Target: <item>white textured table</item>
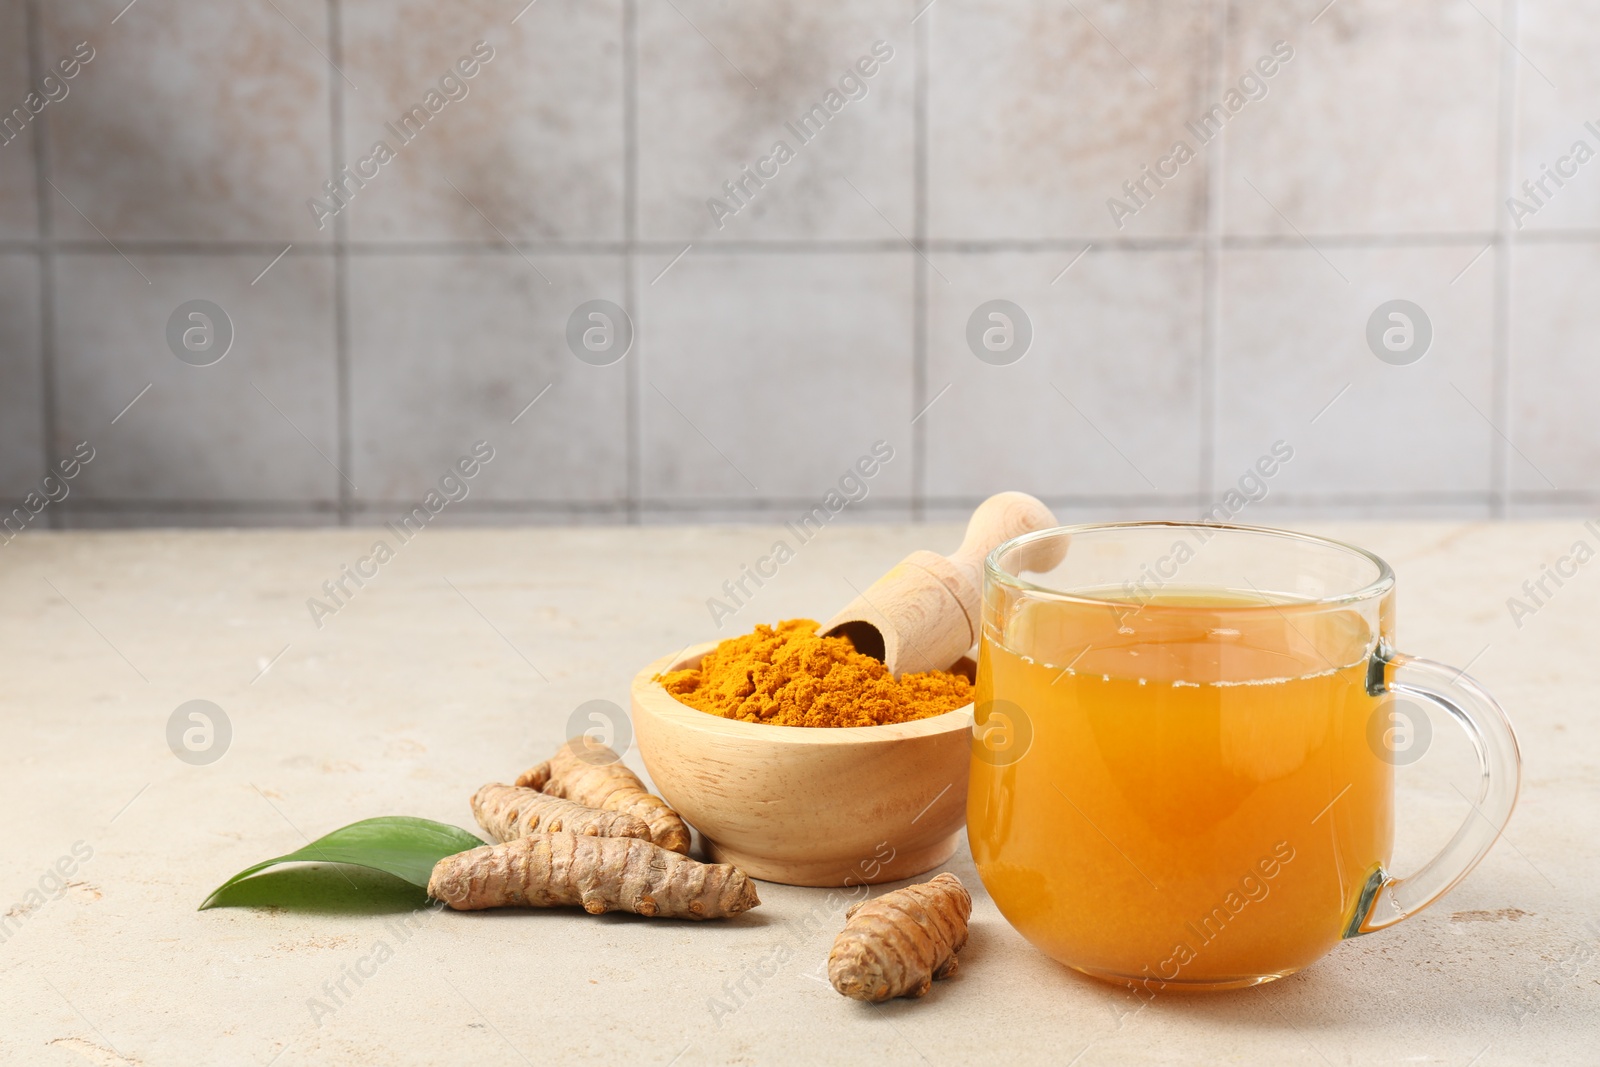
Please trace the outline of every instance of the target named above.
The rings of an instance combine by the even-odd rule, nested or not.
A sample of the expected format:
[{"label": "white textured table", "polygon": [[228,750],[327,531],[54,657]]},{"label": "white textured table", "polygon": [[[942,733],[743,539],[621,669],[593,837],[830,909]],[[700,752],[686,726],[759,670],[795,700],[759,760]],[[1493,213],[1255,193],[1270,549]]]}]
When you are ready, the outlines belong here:
[{"label": "white textured table", "polygon": [[[1383,553],[1399,572],[1400,637],[1405,650],[1471,667],[1512,712],[1526,758],[1523,798],[1508,833],[1474,875],[1435,909],[1393,930],[1344,944],[1309,971],[1258,990],[1200,998],[1162,996],[1141,1011],[1129,993],[1080,978],[1040,956],[1008,928],[983,893],[964,849],[951,864],[976,896],[971,938],[959,975],[921,1000],[874,1008],[842,999],[818,979],[842,910],[827,892],[761,884],[763,907],[729,922],[698,925],[556,913],[427,916],[409,931],[389,894],[354,913],[195,908],[208,890],[234,871],[358,818],[404,812],[472,826],[466,799],[475,787],[544,756],[563,738],[571,711],[590,698],[626,703],[629,678],[645,661],[715,633],[704,601],[773,543],[770,529],[425,531],[317,629],[305,602],[372,545],[374,531],[27,534],[0,549],[0,788],[6,820],[0,870],[0,1062],[24,1064],[336,1064],[618,1062],[652,1064],[805,1062],[1166,1064],[1597,1063],[1600,1050],[1600,741],[1595,724],[1600,563],[1588,565],[1517,627],[1505,601],[1588,532],[1574,521],[1531,525],[1350,524],[1315,527]],[[956,528],[832,528],[804,547],[721,633],[782,617],[826,614],[911,548],[953,546]],[[1442,725],[1426,758],[1402,771],[1400,871],[1443,841],[1467,809],[1451,786],[1473,778],[1465,743]],[[191,698],[217,702],[232,720],[232,745],[217,763],[191,767],[166,747],[170,713]],[[378,941],[394,953],[373,971]]]}]

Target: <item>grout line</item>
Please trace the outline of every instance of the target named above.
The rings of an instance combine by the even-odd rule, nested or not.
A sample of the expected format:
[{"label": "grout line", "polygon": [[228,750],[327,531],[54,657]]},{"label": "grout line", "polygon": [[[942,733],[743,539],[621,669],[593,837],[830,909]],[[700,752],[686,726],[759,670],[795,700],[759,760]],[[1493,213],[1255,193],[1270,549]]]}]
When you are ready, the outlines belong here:
[{"label": "grout line", "polygon": [[[1311,511],[1305,521],[1343,521],[1353,518],[1341,508],[1371,513],[1352,517],[1363,521],[1402,521],[1378,513],[1387,507],[1404,506],[1419,514],[1444,510],[1446,520],[1472,521],[1490,506],[1492,494],[1481,490],[1458,491],[1273,494],[1272,513]],[[86,500],[76,496],[60,505],[68,529],[82,529],[85,517],[109,517],[144,512],[173,517],[192,516],[235,517],[257,521],[323,517],[337,513],[338,501],[117,499]],[[471,500],[452,506],[451,513],[510,523],[547,518],[592,519],[610,524],[629,521],[627,501],[617,500]],[[716,524],[727,519],[704,519],[706,512],[746,515],[757,522],[789,510],[802,510],[815,501],[789,497],[743,498],[642,498],[635,509],[645,518]],[[1070,510],[1101,507],[1148,510],[1196,508],[1206,503],[1197,493],[1147,492],[1143,493],[1040,493],[1039,498],[1049,507]],[[1524,491],[1511,492],[1512,501],[1536,508],[1557,505],[1590,508],[1600,503],[1600,491]],[[376,526],[385,515],[415,502],[371,499],[356,502],[352,525]],[[964,515],[981,503],[983,496],[922,496],[923,512]],[[851,508],[863,515],[909,514],[914,503],[910,496],[874,497]],[[1558,513],[1537,516],[1546,522],[1562,518]]]},{"label": "grout line", "polygon": [[[1220,354],[1222,350],[1222,300],[1220,280],[1226,138],[1219,137],[1211,143],[1206,157],[1205,234],[1202,250],[1202,327],[1199,363],[1199,400],[1198,485],[1202,501],[1210,499],[1213,492],[1220,382]],[[1205,99],[1215,99],[1225,76],[1222,68],[1226,62],[1228,0],[1212,0],[1206,71]]]},{"label": "grout line", "polygon": [[1600,490],[1580,489],[1512,489],[1507,494],[1512,502],[1537,506],[1568,504],[1591,506],[1600,505]]},{"label": "grout line", "polygon": [[1451,279],[1449,286],[1454,286],[1480,259],[1494,247],[1495,241],[1492,239]]},{"label": "grout line", "polygon": [[[348,226],[347,214],[341,212],[335,216],[332,245],[333,263],[333,311],[335,338],[337,462],[334,466],[341,476],[337,484],[339,525],[349,525],[353,503],[350,480],[343,472],[352,471],[353,441],[351,422],[351,399]],[[345,162],[344,144],[345,94],[343,71],[341,0],[327,0],[329,64],[342,75],[340,79],[329,78],[330,134],[330,168],[337,176]]]},{"label": "grout line", "polygon": [[[30,127],[36,189],[37,258],[39,270],[40,361],[42,454],[42,462],[48,468],[58,448],[57,439],[59,433],[56,326],[57,322],[56,273],[52,204],[46,190],[52,186],[50,162],[50,116],[47,108],[36,116]],[[27,0],[25,11],[26,49],[30,84],[38,85],[44,65],[40,0]],[[46,521],[50,529],[61,529],[62,517],[58,509],[51,509]]]},{"label": "grout line", "polygon": [[693,248],[692,242],[685,245],[683,249],[650,281],[649,285],[653,286]]},{"label": "grout line", "polygon": [[1504,519],[1509,513],[1509,490],[1511,478],[1511,454],[1506,437],[1515,430],[1511,417],[1511,363],[1510,342],[1511,286],[1515,236],[1506,213],[1499,209],[1511,195],[1517,134],[1516,115],[1520,83],[1516,38],[1520,35],[1518,0],[1502,0],[1501,19],[1506,24],[1501,52],[1496,180],[1496,248],[1494,265],[1490,377],[1490,406],[1492,426],[1505,427],[1506,434],[1494,433],[1490,439],[1490,518]]},{"label": "grout line", "polygon": [[151,279],[125,254],[117,244],[74,203],[58,185],[50,181],[50,188],[85,222],[113,249],[125,263],[145,280],[147,285],[152,284]]},{"label": "grout line", "polygon": [[1094,243],[1089,243],[1051,280],[1050,285],[1053,286],[1072,269],[1073,266],[1092,250]]},{"label": "grout line", "polygon": [[913,243],[919,254],[910,262],[913,271],[911,408],[916,414],[911,421],[911,504],[913,521],[924,520],[928,484],[926,424],[919,424],[920,417],[932,403],[927,397],[930,302],[928,298],[930,264],[925,256],[928,239],[928,143],[930,19],[922,22],[920,15],[928,10],[924,7],[912,21],[914,65],[913,114]]},{"label": "grout line", "polygon": [[639,523],[642,490],[642,420],[641,387],[643,354],[647,350],[646,331],[642,331],[635,279],[639,249],[637,226],[638,202],[638,100],[637,81],[638,51],[637,0],[624,0],[622,11],[623,48],[622,52],[624,169],[623,224],[624,237],[623,304],[633,323],[633,348],[625,359],[625,444],[627,520],[631,526]]},{"label": "grout line", "polygon": [[929,409],[953,387],[954,383],[952,382],[946,384],[930,401],[914,415],[910,421],[913,425],[925,415]]},{"label": "grout line", "polygon": [[[101,513],[144,510],[167,510],[215,513],[234,511],[332,512],[338,507],[334,497],[320,499],[84,498],[76,495],[56,506],[65,511]],[[1388,490],[1380,492],[1360,490],[1271,494],[1272,506],[1283,500],[1298,505],[1326,505],[1420,503],[1425,504],[1482,503],[1490,497],[1485,490]],[[536,509],[619,510],[625,506],[623,499],[539,498],[480,500],[475,497],[450,505],[451,513]],[[683,497],[642,498],[642,505],[654,508],[709,508],[735,511],[767,506],[805,507],[817,501],[800,496]],[[1203,498],[1192,492],[1160,490],[1131,493],[1062,492],[1041,494],[1041,499],[1099,502],[1202,502]],[[1520,500],[1554,503],[1600,503],[1600,490],[1519,490],[1512,494]],[[356,509],[386,514],[417,502],[413,499],[372,497],[357,501]],[[928,506],[961,506],[983,502],[987,495],[928,495]],[[910,496],[881,497],[874,493],[870,500],[851,505],[851,509],[868,509],[881,500],[908,508]]]},{"label": "grout line", "polygon": [[[1136,254],[1203,250],[1208,237],[1204,233],[1163,237],[1109,237],[1105,235],[991,239],[927,238],[925,252],[974,255],[1039,254],[1079,254],[1088,242],[1098,251]],[[628,242],[603,240],[548,243],[514,238],[517,247],[508,247],[504,241],[346,241],[343,252],[352,257],[477,254],[559,256],[623,255],[630,250]],[[797,240],[709,240],[703,237],[694,242],[704,255],[890,255],[906,251],[904,240],[849,239]],[[1460,248],[1478,249],[1497,240],[1496,230],[1384,235],[1308,233],[1318,247],[1357,250]],[[125,238],[117,244],[123,251],[149,256],[273,256],[283,250],[283,239],[254,241],[197,241]],[[1305,249],[1305,241],[1299,236],[1223,234],[1216,238],[1222,250],[1292,251]],[[1529,230],[1517,234],[1518,244],[1571,245],[1600,245],[1600,229]],[[105,241],[61,238],[52,243],[56,255],[107,255]],[[684,239],[634,240],[631,251],[643,255],[675,255],[683,250]],[[35,254],[42,242],[32,238],[0,238],[0,253]],[[337,251],[331,242],[294,246],[288,258],[333,256]]]},{"label": "grout line", "polygon": [[520,246],[496,224],[492,221],[486,213],[474,202],[449,178],[441,175],[445,181],[491,229],[495,231],[503,241],[513,249],[523,261],[549,285],[553,285],[551,279],[525,254]]},{"label": "grout line", "polygon": [[252,287],[264,277],[266,273],[292,249],[293,244],[289,243],[285,247],[250,283]]},{"label": "grout line", "polygon": [[[337,512],[337,500],[83,499],[76,496],[58,506],[69,515],[113,515],[140,511],[198,515],[325,515]],[[1491,495],[1483,490],[1441,490],[1424,492],[1409,491],[1273,494],[1271,506],[1278,510],[1288,507],[1322,508],[1411,506],[1431,508],[1486,507]],[[624,500],[539,499],[479,500],[475,498],[451,506],[451,514],[483,516],[529,514],[588,514],[625,516],[627,504]],[[805,497],[772,496],[755,498],[726,497],[641,498],[639,508],[650,513],[695,515],[707,511],[755,513],[783,509],[802,510],[816,501]],[[1156,507],[1199,506],[1205,500],[1191,492],[1150,491],[1135,493],[1038,493],[1046,505]],[[1541,491],[1514,492],[1519,503],[1590,505],[1600,503],[1600,491]],[[416,501],[375,499],[361,499],[353,506],[361,521],[376,521]],[[970,510],[983,501],[984,495],[926,495],[923,501],[926,510]],[[852,507],[852,512],[909,511],[913,502],[911,496],[875,496]],[[1376,521],[1405,521],[1378,517]]]}]

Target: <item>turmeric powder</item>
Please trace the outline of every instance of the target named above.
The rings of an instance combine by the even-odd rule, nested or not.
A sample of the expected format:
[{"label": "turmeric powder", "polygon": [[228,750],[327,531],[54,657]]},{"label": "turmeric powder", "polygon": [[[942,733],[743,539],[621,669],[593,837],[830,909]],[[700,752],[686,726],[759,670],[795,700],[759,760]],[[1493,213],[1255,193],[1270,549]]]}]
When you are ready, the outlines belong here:
[{"label": "turmeric powder", "polygon": [[667,673],[658,678],[665,690],[686,705],[727,718],[785,726],[828,727],[870,726],[913,721],[949,712],[972,701],[972,685],[965,675],[946,671],[909,673],[896,680],[881,661],[858,652],[846,637],[820,637],[814,620],[797,619],[780,622],[776,627],[758,625],[753,633],[725,640],[705,655],[698,667]]}]

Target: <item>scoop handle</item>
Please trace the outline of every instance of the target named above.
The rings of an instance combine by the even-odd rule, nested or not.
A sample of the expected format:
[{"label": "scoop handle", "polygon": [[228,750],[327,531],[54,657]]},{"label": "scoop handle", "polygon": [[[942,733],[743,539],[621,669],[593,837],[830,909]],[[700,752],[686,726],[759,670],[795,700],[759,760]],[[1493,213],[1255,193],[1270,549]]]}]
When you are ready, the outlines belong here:
[{"label": "scoop handle", "polygon": [[[963,607],[975,626],[980,608],[984,560],[998,546],[1011,539],[1026,533],[1051,528],[1059,524],[1050,509],[1034,496],[1016,491],[1005,491],[989,497],[973,512],[961,543],[948,559],[966,573],[971,580],[974,599],[970,604],[963,601]],[[1059,563],[1058,559],[1039,562],[1047,568]],[[1064,542],[1056,549],[1057,553],[1066,551]]]},{"label": "scoop handle", "polygon": [[1021,534],[1058,525],[1051,511],[1035,498],[1021,492],[1004,492],[986,499],[973,513],[960,546],[949,557],[927,550],[912,553],[860,594],[820,629],[824,635],[848,636],[858,651],[882,660],[896,676],[909,672],[948,669],[976,643],[981,615],[984,559],[995,547]]}]

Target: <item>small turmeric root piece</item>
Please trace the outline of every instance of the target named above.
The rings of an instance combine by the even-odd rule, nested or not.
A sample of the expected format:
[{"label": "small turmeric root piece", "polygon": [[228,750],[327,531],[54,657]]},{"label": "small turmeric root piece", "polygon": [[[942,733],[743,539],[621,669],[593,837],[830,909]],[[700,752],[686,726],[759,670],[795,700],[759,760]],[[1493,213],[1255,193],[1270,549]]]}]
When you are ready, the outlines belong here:
[{"label": "small turmeric root piece", "polygon": [[472,798],[471,805],[478,823],[495,841],[504,842],[539,832],[551,833],[564,832],[580,835],[650,839],[650,828],[642,819],[624,812],[604,811],[527,788],[492,783],[482,787]]},{"label": "small turmeric root piece", "polygon": [[928,992],[932,981],[956,974],[958,952],[965,946],[972,898],[956,876],[944,872],[927,883],[912,885],[854,905],[846,913],[847,922],[831,949],[828,962],[829,980],[838,992],[853,999],[880,1002],[901,996],[921,997]]},{"label": "small turmeric root piece", "polygon": [[597,744],[584,737],[570,739],[550,760],[522,773],[515,782],[518,786],[535,789],[591,807],[629,813],[642,819],[650,826],[651,840],[657,845],[677,853],[688,854],[691,833],[682,818],[661,799],[648,791],[638,777],[621,762],[621,757],[607,746]]},{"label": "small turmeric root piece", "polygon": [[440,859],[429,876],[428,895],[456,910],[477,910],[509,906],[536,907],[580,906],[593,915],[615,910],[662,918],[706,919],[730,917],[760,904],[754,884],[732,865],[703,863],[639,839],[537,833],[496,845],[488,845]]},{"label": "small turmeric root piece", "polygon": [[543,792],[550,781],[551,775],[550,768],[551,764],[548,759],[519,775],[514,782],[515,787],[528,788]]}]

